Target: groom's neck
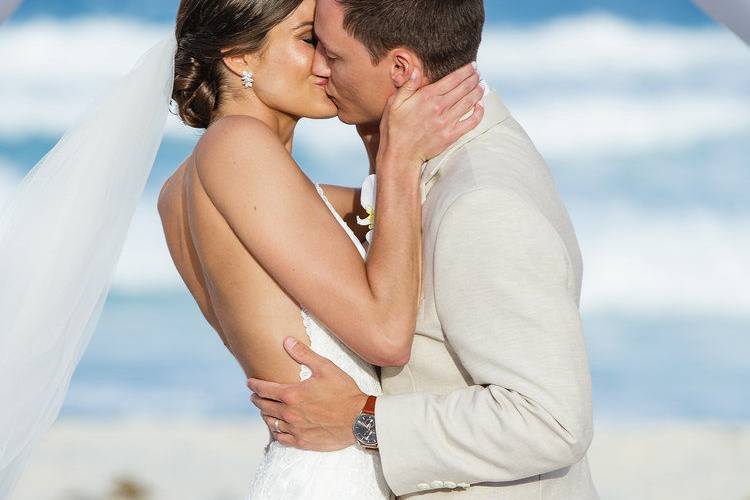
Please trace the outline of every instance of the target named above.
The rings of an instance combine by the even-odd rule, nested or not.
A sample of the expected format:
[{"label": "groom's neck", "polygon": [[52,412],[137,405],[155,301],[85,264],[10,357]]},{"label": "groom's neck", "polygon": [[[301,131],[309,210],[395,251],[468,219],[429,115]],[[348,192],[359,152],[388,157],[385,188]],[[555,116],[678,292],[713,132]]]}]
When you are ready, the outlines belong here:
[{"label": "groom's neck", "polygon": [[379,148],[380,140],[380,122],[374,122],[357,126],[357,131],[362,139],[366,149],[370,165],[370,174],[376,174],[376,160]]}]

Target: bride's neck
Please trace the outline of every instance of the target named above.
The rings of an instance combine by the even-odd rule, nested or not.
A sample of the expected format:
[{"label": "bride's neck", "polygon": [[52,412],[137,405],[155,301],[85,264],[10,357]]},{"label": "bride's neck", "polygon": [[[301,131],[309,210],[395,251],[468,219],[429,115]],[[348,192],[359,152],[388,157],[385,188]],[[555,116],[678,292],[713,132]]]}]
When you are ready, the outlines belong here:
[{"label": "bride's neck", "polygon": [[249,116],[258,119],[267,125],[278,137],[287,150],[291,153],[292,149],[294,132],[299,117],[294,117],[282,112],[270,108],[261,102],[258,98],[253,95],[246,98],[241,101],[234,100],[227,102],[219,108],[214,117],[214,121],[226,116],[237,115]]}]

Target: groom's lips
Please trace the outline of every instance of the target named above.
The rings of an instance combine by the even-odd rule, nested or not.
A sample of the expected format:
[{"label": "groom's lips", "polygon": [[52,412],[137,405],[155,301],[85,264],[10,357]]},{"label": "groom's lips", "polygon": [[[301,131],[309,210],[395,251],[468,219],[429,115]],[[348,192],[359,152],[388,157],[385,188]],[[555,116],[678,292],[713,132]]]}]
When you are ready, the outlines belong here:
[{"label": "groom's lips", "polygon": [[326,78],[318,78],[316,82],[315,80],[315,85],[319,86],[325,89],[327,85],[328,81],[328,79]]}]

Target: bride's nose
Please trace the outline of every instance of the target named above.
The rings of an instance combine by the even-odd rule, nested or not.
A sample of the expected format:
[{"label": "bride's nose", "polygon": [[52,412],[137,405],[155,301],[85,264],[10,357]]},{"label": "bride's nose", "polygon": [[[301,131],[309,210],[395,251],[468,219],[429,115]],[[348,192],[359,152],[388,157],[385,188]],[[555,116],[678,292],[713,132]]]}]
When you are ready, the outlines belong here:
[{"label": "bride's nose", "polygon": [[331,73],[330,66],[328,65],[324,50],[321,43],[318,43],[315,52],[313,60],[312,71],[313,74],[322,78],[329,78]]}]

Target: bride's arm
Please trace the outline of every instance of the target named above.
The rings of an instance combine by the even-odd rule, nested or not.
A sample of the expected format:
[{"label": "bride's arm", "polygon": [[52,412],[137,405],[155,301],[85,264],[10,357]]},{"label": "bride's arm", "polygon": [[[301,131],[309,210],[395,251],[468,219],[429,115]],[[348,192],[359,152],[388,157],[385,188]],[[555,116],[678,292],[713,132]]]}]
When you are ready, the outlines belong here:
[{"label": "bride's arm", "polygon": [[407,99],[393,100],[384,117],[384,140],[378,156],[377,229],[366,263],[332,216],[315,189],[274,134],[261,122],[248,117],[228,117],[211,126],[197,146],[189,186],[206,194],[245,247],[288,294],[308,309],[334,332],[339,339],[369,363],[381,366],[402,365],[409,359],[416,318],[420,277],[421,235],[420,167],[424,159],[433,157],[478,123],[481,118],[481,108],[471,119],[459,123],[458,119],[475,105],[482,93],[476,91],[478,79],[470,66]]},{"label": "bride's arm", "polygon": [[205,134],[196,150],[195,168],[189,171],[191,189],[203,190],[243,245],[284,290],[330,328],[350,348],[370,363],[382,366],[397,366],[409,358],[416,308],[419,264],[417,250],[419,235],[418,167],[414,164],[402,166],[403,170],[411,169],[413,173],[403,172],[401,179],[384,185],[379,216],[382,238],[375,238],[367,265],[330,212],[310,181],[298,167],[275,135],[261,122],[247,117],[229,117],[213,125]]}]

